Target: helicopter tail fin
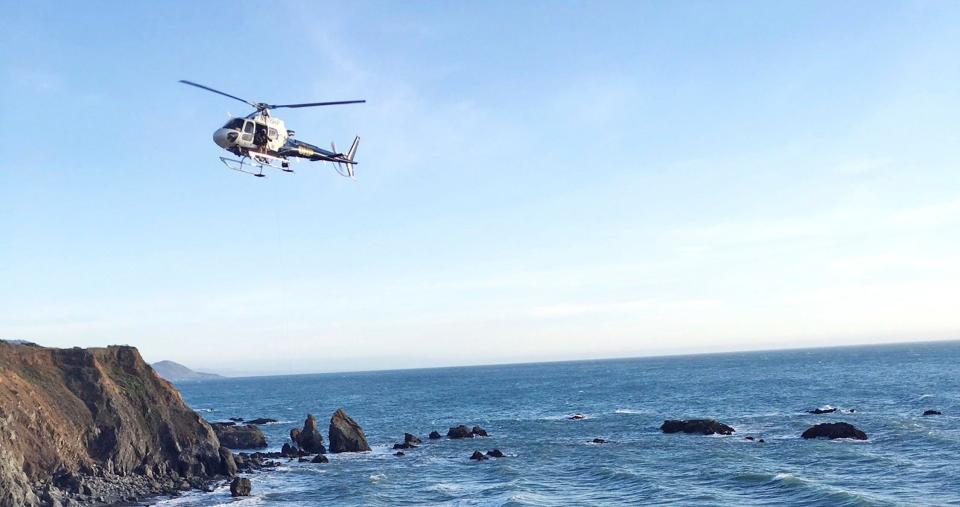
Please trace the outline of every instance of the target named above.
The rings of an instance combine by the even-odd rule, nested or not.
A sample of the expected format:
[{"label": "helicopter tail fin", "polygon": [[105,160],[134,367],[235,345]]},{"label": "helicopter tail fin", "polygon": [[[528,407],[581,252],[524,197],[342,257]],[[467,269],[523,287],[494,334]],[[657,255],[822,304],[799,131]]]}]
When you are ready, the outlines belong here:
[{"label": "helicopter tail fin", "polygon": [[[339,172],[343,175],[352,178],[354,177],[355,173],[354,174],[355,164],[354,160],[359,144],[359,136],[356,136],[350,148],[346,154],[341,155],[341,160],[336,162]],[[337,153],[335,146],[332,142],[331,147],[335,153]]]},{"label": "helicopter tail fin", "polygon": [[345,157],[348,161],[346,165],[347,172],[351,178],[354,177],[354,170],[355,166],[354,159],[358,148],[359,142],[359,136],[356,136],[352,144]]}]

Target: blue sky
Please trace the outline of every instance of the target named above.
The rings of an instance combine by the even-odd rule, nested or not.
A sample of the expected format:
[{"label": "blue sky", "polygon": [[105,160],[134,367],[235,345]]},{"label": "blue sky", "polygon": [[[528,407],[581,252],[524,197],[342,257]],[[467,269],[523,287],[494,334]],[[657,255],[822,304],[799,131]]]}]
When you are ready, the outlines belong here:
[{"label": "blue sky", "polygon": [[[342,2],[89,2],[78,4],[3,1],[4,30],[0,35],[0,118],[4,127],[0,165],[0,335],[62,346],[136,344],[148,360],[168,359],[229,373],[298,372],[580,358],[960,338],[960,142],[960,5],[955,2]],[[366,98],[365,105],[284,111],[281,117],[307,142],[345,146],[359,133],[358,181],[343,180],[327,167],[300,163],[295,174],[255,179],[221,168],[211,134],[230,114],[247,114],[243,104],[176,83],[188,78],[247,98],[275,103]]]}]

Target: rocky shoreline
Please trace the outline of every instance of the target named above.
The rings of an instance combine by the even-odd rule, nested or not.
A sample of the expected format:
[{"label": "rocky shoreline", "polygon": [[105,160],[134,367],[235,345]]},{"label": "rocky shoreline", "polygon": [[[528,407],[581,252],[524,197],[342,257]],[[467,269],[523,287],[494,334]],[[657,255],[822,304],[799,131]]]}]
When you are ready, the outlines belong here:
[{"label": "rocky shoreline", "polygon": [[[186,405],[177,390],[144,362],[135,348],[123,346],[85,349],[56,349],[0,342],[0,507],[27,506],[96,506],[121,504],[162,496],[175,496],[192,489],[210,491],[216,486],[229,484],[233,496],[249,495],[254,487],[249,478],[237,476],[275,468],[282,460],[318,464],[328,463],[327,453],[367,452],[372,449],[361,426],[340,408],[331,415],[325,441],[316,417],[309,413],[301,427],[294,427],[279,452],[237,452],[265,448],[269,445],[258,425],[278,423],[273,419],[260,417],[245,420],[235,416],[228,421],[209,423]],[[668,419],[659,427],[663,434],[734,435],[736,428],[712,419]],[[838,421],[815,424],[798,436],[806,438],[867,440],[867,434],[849,423]],[[444,439],[442,431],[432,430],[428,435],[403,433],[403,441],[392,444],[398,459],[421,446]],[[490,434],[479,425],[459,424],[446,430],[447,440],[482,439]],[[496,448],[464,455],[464,461],[480,462],[509,456]],[[804,412],[820,417],[853,414],[856,410],[827,406]],[[572,423],[590,418],[582,413],[564,417]],[[593,444],[617,445],[599,437],[586,442]],[[749,434],[743,439],[764,445],[764,439]],[[928,417],[942,414],[932,408],[921,415]]]},{"label": "rocky shoreline", "polygon": [[0,506],[109,505],[157,495],[175,494],[187,489],[203,489],[237,474],[233,453],[220,443],[212,427],[185,404],[179,393],[169,382],[160,378],[133,347],[121,346],[85,349],[57,349],[0,342]]}]

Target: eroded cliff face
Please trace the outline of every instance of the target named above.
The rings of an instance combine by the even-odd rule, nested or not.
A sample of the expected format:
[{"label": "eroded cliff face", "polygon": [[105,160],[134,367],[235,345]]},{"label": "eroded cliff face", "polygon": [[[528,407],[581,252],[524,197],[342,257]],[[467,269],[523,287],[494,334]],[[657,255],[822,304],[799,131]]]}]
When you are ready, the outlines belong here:
[{"label": "eroded cliff face", "polygon": [[236,467],[231,453],[221,446],[210,426],[186,405],[174,387],[158,376],[133,347],[124,346],[84,349],[56,349],[0,342],[0,506],[54,505],[61,502],[110,503],[131,498],[202,486],[211,480],[236,474]]}]

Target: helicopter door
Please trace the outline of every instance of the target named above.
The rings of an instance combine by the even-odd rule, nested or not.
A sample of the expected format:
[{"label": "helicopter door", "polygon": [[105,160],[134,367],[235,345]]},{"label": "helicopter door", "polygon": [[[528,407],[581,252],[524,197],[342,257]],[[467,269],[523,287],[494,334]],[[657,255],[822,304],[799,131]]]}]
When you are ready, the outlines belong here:
[{"label": "helicopter door", "polygon": [[243,147],[249,148],[254,146],[254,141],[255,123],[250,120],[245,120],[243,126],[243,131],[241,135],[240,139],[238,143]]}]

